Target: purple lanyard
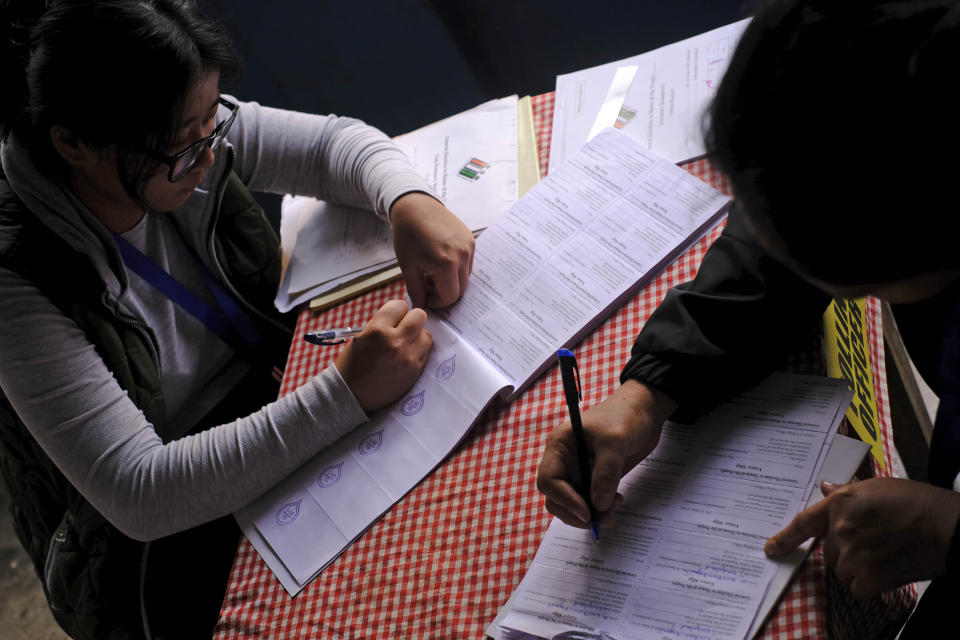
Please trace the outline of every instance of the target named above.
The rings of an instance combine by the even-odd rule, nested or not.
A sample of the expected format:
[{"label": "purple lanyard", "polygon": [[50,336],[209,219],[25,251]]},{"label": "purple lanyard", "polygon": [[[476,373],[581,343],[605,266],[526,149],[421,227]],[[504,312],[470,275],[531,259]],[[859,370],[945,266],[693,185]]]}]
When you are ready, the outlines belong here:
[{"label": "purple lanyard", "polygon": [[179,306],[199,320],[224,342],[252,364],[258,360],[255,355],[259,353],[262,345],[261,336],[246,313],[242,310],[236,300],[212,275],[184,238],[178,226],[171,220],[175,229],[194,259],[205,283],[214,297],[220,308],[215,308],[194,294],[161,267],[118,234],[111,231],[125,264],[141,277]]}]

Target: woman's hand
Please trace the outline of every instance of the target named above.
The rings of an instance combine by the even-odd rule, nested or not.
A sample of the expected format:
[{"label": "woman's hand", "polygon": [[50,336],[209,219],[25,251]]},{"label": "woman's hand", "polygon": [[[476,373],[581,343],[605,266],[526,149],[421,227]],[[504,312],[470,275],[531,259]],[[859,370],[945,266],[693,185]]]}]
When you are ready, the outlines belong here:
[{"label": "woman's hand", "polygon": [[[608,511],[613,504],[621,478],[652,451],[658,443],[663,423],[676,408],[676,404],[665,395],[636,381],[628,380],[601,402],[583,413],[582,420],[592,460],[591,500],[598,514]],[[544,496],[546,509],[568,525],[584,528],[589,527],[590,515],[586,502],[575,487],[579,484],[576,441],[569,419],[554,429],[548,436],[537,474],[537,487]]]},{"label": "woman's hand", "polygon": [[456,302],[465,290],[472,267],[475,241],[471,232],[455,215],[434,198],[423,193],[411,192],[396,200],[391,208],[390,214],[395,252],[404,277],[408,293],[414,307],[442,308]]},{"label": "woman's hand", "polygon": [[843,485],[822,482],[823,500],[799,513],[786,528],[769,539],[764,549],[768,556],[776,558],[788,553],[808,538],[822,536],[824,540],[824,557],[827,565],[833,567],[838,580],[849,588],[855,600],[868,600],[887,590],[911,581],[932,578],[945,573],[946,555],[960,511],[960,494],[921,482],[892,478],[875,478],[864,481]]},{"label": "woman's hand", "polygon": [[366,325],[363,331],[344,347],[335,359],[335,366],[362,408],[368,414],[392,402],[410,388],[419,376],[426,362],[432,343],[432,337],[425,328],[426,314],[422,309],[408,309],[406,302],[399,300],[392,300],[383,305]]}]

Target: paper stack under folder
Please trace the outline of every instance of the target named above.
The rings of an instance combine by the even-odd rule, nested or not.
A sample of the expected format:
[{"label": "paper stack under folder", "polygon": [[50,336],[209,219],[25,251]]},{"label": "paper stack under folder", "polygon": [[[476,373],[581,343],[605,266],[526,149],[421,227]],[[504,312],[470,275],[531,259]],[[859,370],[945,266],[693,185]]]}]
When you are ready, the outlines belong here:
[{"label": "paper stack under folder", "polygon": [[[457,214],[476,236],[540,179],[529,97],[510,96],[491,101],[396,138],[396,142],[450,210]],[[400,277],[392,244],[389,225],[369,212],[345,206],[335,206],[312,198],[287,195],[282,204],[281,236],[284,255],[284,275],[275,302],[278,309],[286,311],[309,299],[311,310],[319,311]]]}]

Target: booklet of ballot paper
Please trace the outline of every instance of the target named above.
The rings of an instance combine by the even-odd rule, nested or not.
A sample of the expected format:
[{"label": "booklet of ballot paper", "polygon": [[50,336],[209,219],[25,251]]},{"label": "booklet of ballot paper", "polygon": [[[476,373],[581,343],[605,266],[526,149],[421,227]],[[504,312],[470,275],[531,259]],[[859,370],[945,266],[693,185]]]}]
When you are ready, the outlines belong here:
[{"label": "booklet of ballot paper", "polygon": [[759,630],[811,546],[811,542],[780,561],[771,560],[762,552],[765,540],[788,524],[798,511],[822,498],[819,481],[849,482],[870,446],[858,440],[834,435],[852,394],[844,381],[820,376],[778,373],[690,424],[666,423],[656,450],[623,478],[619,489],[625,500],[613,511],[614,521],[596,542],[589,533],[553,519],[523,580],[486,633],[497,640],[578,637],[612,640],[679,638],[722,640],[752,638]]},{"label": "booklet of ballot paper", "polygon": [[[520,134],[527,119],[521,119],[521,102],[516,95],[491,101],[395,138],[395,142],[445,205],[458,216],[473,233],[479,233],[516,201],[518,195]],[[367,211],[349,206],[332,204],[311,197],[286,195],[282,203],[281,238],[287,258],[283,275],[274,303],[280,311],[288,311],[301,303],[326,294],[334,301],[343,299],[344,288],[352,288],[348,293],[355,295],[399,276],[389,223]]]},{"label": "booklet of ballot paper", "polygon": [[730,202],[726,196],[672,163],[650,152],[627,134],[610,127],[503,213],[477,240],[472,275],[463,297],[449,308],[428,314],[427,327],[433,336],[433,348],[421,376],[407,394],[317,456],[258,500],[235,514],[244,532],[289,593],[296,594],[388,509],[419,482],[456,447],[495,397],[509,401],[551,365],[558,346],[573,346],[720,219]]}]

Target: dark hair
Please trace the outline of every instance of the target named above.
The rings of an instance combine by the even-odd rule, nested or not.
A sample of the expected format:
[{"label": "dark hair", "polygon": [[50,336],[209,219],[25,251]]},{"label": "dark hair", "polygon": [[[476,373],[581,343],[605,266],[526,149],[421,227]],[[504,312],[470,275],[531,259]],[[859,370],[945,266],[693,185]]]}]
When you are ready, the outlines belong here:
[{"label": "dark hair", "polygon": [[[4,137],[13,132],[30,150],[32,158],[41,170],[55,175],[65,169],[48,136],[52,125],[63,126],[84,143],[100,148],[116,144],[121,181],[132,197],[157,164],[140,152],[145,149],[165,152],[174,139],[187,92],[203,71],[220,70],[221,85],[239,75],[242,64],[224,30],[204,17],[192,0],[67,0],[46,2],[5,0],[0,8],[6,12],[3,22],[10,32],[3,44],[11,49],[3,81],[8,90],[0,120]],[[29,32],[28,42],[23,42],[25,32]]]},{"label": "dark hair", "polygon": [[960,226],[955,193],[955,156],[960,135],[956,122],[959,102],[953,87],[960,50],[960,4],[952,0],[877,1],[873,0],[777,0],[759,8],[740,40],[710,108],[706,135],[708,154],[715,166],[729,177],[738,207],[760,228],[773,229],[794,261],[809,274],[832,284],[877,284],[960,266],[959,253],[953,248]]}]

